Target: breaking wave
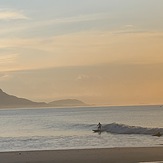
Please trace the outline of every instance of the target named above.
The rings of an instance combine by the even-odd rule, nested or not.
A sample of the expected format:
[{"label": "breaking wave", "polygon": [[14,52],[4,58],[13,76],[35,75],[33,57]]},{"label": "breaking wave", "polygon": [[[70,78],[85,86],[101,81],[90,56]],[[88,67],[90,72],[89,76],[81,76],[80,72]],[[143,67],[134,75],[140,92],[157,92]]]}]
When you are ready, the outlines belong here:
[{"label": "breaking wave", "polygon": [[117,134],[142,134],[151,135],[155,134],[159,132],[162,134],[163,134],[163,128],[150,128],[135,126],[131,126],[123,124],[113,123],[109,124],[103,125],[102,130],[106,132]]}]

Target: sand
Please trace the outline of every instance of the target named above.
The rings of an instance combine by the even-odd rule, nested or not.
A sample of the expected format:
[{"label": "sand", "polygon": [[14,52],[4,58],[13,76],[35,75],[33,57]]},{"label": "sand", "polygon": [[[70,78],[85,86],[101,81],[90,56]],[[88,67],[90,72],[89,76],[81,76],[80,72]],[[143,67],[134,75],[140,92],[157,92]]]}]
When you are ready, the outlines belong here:
[{"label": "sand", "polygon": [[131,163],[146,162],[163,161],[163,147],[153,147],[151,148],[119,148],[99,149],[87,149],[81,150],[77,149],[73,150],[64,150],[44,151],[33,151],[13,152],[1,152],[0,155],[0,162],[3,163]]}]

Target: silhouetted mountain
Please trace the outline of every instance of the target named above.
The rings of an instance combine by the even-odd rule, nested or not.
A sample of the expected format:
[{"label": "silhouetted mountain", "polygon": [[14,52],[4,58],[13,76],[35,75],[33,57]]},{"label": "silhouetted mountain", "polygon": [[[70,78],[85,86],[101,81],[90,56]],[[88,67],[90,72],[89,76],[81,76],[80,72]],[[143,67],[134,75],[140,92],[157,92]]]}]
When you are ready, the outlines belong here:
[{"label": "silhouetted mountain", "polygon": [[88,105],[83,102],[75,99],[65,99],[63,100],[59,100],[48,103],[50,106],[56,107],[60,107],[73,106],[84,106]]},{"label": "silhouetted mountain", "polygon": [[88,105],[86,104],[81,101],[74,99],[70,99],[54,101],[47,104],[48,103],[42,102],[34,102],[24,98],[19,98],[15,96],[11,95],[10,95],[2,91],[2,89],[0,89],[0,108],[24,108],[31,107],[29,108],[34,107],[59,107],[76,106],[84,106]]},{"label": "silhouetted mountain", "polygon": [[4,92],[0,89],[0,108],[6,108],[13,107],[11,108],[20,107],[18,108],[23,107],[40,107],[47,106],[47,104],[43,102],[34,102],[24,98],[19,98],[15,96],[11,95],[9,95]]}]

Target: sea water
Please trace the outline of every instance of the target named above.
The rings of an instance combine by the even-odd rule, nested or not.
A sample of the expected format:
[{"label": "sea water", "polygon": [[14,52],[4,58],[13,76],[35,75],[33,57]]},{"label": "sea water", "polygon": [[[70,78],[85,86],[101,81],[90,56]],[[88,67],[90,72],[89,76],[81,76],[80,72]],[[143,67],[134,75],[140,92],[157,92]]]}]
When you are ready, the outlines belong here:
[{"label": "sea water", "polygon": [[[45,150],[68,149],[76,149],[99,148],[122,147],[142,147],[163,146],[163,136],[161,137],[151,136],[158,132],[163,133],[163,106],[110,106],[108,107],[89,107],[67,108],[44,108],[22,109],[0,109],[0,151]],[[97,128],[97,124],[100,122],[102,125],[102,133],[94,133],[92,130]]]}]

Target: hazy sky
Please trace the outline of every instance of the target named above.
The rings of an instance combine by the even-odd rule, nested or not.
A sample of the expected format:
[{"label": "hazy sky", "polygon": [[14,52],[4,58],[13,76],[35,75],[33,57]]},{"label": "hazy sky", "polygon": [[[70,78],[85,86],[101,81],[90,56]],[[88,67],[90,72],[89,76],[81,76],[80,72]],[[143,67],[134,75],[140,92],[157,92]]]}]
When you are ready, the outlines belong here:
[{"label": "hazy sky", "polygon": [[163,21],[163,0],[0,0],[0,87],[7,93],[37,101],[50,101],[67,98],[75,98],[90,104],[105,105],[152,104],[159,104],[163,103]]}]

